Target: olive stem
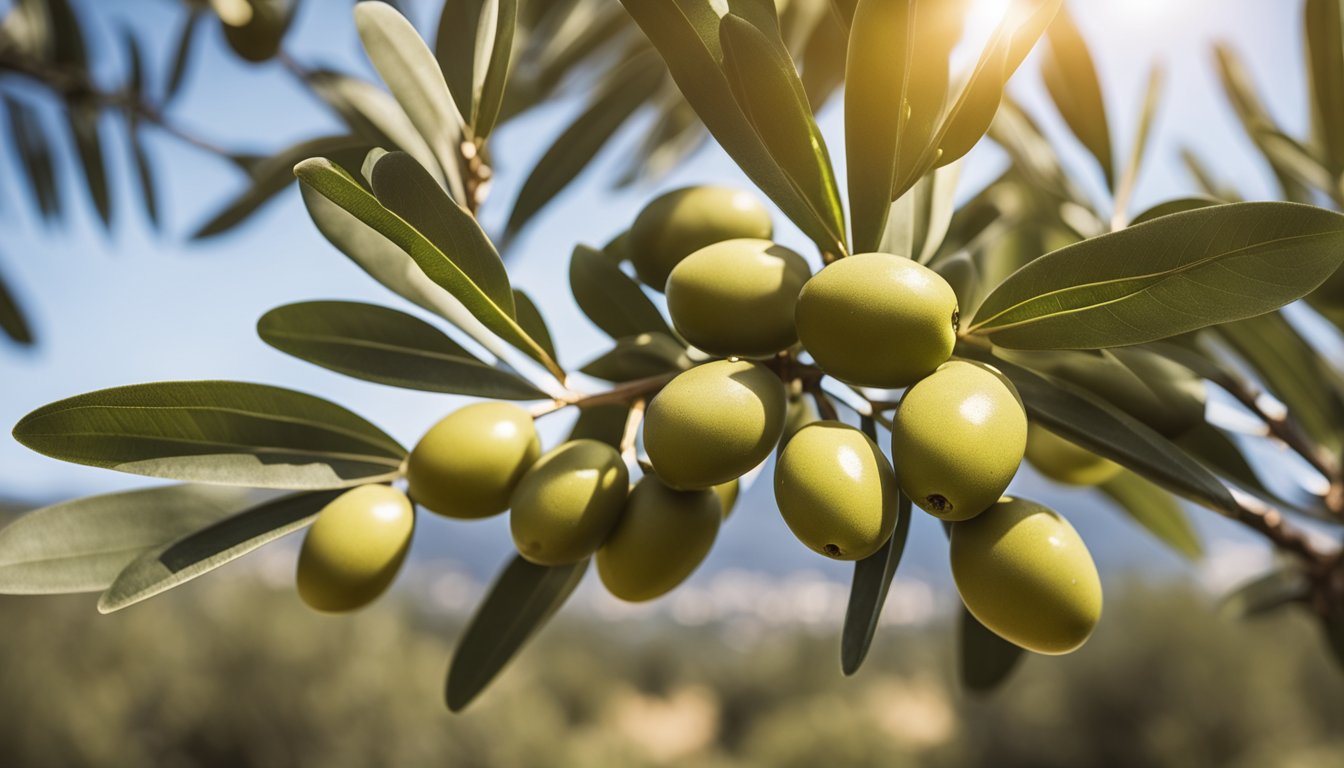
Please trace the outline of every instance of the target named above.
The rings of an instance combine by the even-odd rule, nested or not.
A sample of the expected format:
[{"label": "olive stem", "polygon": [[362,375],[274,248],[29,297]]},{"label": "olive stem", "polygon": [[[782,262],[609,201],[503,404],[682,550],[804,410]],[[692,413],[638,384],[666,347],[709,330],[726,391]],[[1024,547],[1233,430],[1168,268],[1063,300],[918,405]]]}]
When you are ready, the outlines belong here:
[{"label": "olive stem", "polygon": [[1321,551],[1304,531],[1289,524],[1281,512],[1257,498],[1233,488],[1229,488],[1235,502],[1235,508],[1229,511],[1234,519],[1260,533],[1270,540],[1278,548],[1296,555],[1319,571],[1327,570],[1331,559],[1342,553],[1328,554]]},{"label": "olive stem", "polygon": [[840,420],[838,412],[834,404],[820,386],[820,379],[814,381],[805,383],[804,388],[812,397],[817,406],[819,414],[824,420],[838,421]]},{"label": "olive stem", "polygon": [[1287,408],[1268,408],[1265,399],[1265,393],[1248,381],[1228,375],[1220,375],[1210,380],[1234,397],[1266,425],[1271,435],[1282,442],[1306,461],[1328,481],[1329,487],[1323,499],[1327,510],[1336,515],[1344,515],[1344,478],[1339,464],[1330,453],[1313,441],[1297,421],[1293,419]]}]

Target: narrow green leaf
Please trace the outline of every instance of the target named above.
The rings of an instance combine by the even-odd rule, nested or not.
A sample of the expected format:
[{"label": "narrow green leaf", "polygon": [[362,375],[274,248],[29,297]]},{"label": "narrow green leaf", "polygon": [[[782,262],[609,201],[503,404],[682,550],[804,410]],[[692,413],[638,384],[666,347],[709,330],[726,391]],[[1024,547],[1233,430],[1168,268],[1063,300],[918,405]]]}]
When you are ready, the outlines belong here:
[{"label": "narrow green leaf", "polygon": [[1097,161],[1113,193],[1117,188],[1109,125],[1103,97],[1094,62],[1086,42],[1066,7],[1062,7],[1045,31],[1047,44],[1042,56],[1041,73],[1049,95],[1072,133]]},{"label": "narrow green leaf", "polygon": [[100,598],[97,606],[100,613],[112,613],[186,583],[312,522],[323,507],[343,493],[340,489],[292,494],[268,501],[204,527],[143,553],[123,569]]},{"label": "narrow green leaf", "polygon": [[987,132],[1002,99],[1006,83],[1028,54],[1057,12],[1063,0],[1015,0],[974,68],[968,80],[948,110],[924,156],[911,167],[915,170],[897,185],[898,194],[909,188],[930,168],[945,165],[965,155]]},{"label": "narrow green leaf", "polygon": [[30,345],[34,343],[34,336],[30,325],[17,301],[2,276],[0,276],[0,330],[13,341],[22,345]]},{"label": "narrow green leaf", "polygon": [[445,175],[448,191],[455,200],[467,200],[462,178],[460,147],[464,139],[462,117],[454,104],[437,61],[412,24],[392,6],[375,0],[366,0],[355,5],[356,26],[368,57],[421,135],[432,149]]},{"label": "narrow green leaf", "polygon": [[192,43],[195,32],[205,14],[204,9],[193,6],[188,10],[175,46],[168,80],[163,98],[163,104],[168,104],[180,93],[189,63],[192,49]]},{"label": "narrow green leaf", "polygon": [[908,535],[912,515],[910,499],[900,493],[897,503],[897,525],[891,537],[878,551],[856,563],[841,638],[841,664],[843,673],[848,676],[855,674],[865,659],[874,637],[891,582],[901,559]]},{"label": "narrow green leaf", "polygon": [[434,47],[434,52],[447,87],[460,115],[469,123],[473,118],[477,35],[482,25],[483,10],[488,0],[444,0],[440,11]]},{"label": "narrow green leaf", "polygon": [[1184,197],[1170,200],[1156,205],[1140,213],[1130,221],[1129,226],[1135,226],[1164,216],[1208,207],[1220,204],[1219,200],[1208,197]]},{"label": "narrow green leaf", "polygon": [[907,256],[921,264],[928,264],[937,253],[947,235],[954,211],[955,195],[960,175],[960,162],[942,167],[925,176],[910,190],[889,206],[885,228],[877,251]]},{"label": "narrow green leaf", "polygon": [[422,235],[443,254],[495,305],[511,318],[516,316],[509,279],[500,256],[474,216],[453,201],[414,158],[403,152],[390,152],[381,156],[373,166],[372,186],[379,203],[398,216]]},{"label": "narrow green leaf", "polygon": [[448,291],[482,324],[501,339],[513,345],[543,365],[558,379],[563,380],[564,372],[537,343],[520,328],[509,312],[495,303],[450,259],[423,235],[394,213],[388,210],[341,168],[322,158],[311,158],[298,164],[294,171],[301,181],[393,242],[408,254],[430,279]]},{"label": "narrow green leaf", "polygon": [[959,671],[962,684],[967,691],[979,694],[989,693],[1001,686],[1018,666],[1024,654],[1022,649],[1003,639],[986,628],[963,607],[960,612],[959,629]]},{"label": "narrow green leaf", "polygon": [[365,380],[409,389],[512,400],[542,399],[547,395],[513,374],[481,363],[439,330],[408,314],[375,305],[341,301],[318,301],[286,305],[270,311],[258,321],[258,335],[267,343],[285,353],[339,373]]},{"label": "narrow green leaf", "polygon": [[[825,252],[844,253],[843,236],[828,225],[826,216],[814,207],[794,186],[772,158],[734,96],[721,65],[723,58],[719,37],[720,20],[715,8],[703,0],[622,0],[623,4],[662,56],[679,88],[714,137],[752,181],[810,238]],[[773,4],[760,0],[731,0],[729,8],[742,16],[773,17]]]},{"label": "narrow green leaf", "polygon": [[1303,26],[1311,97],[1309,101],[1311,113],[1313,139],[1320,144],[1332,170],[1337,174],[1344,170],[1344,24],[1339,0],[1306,0],[1303,13]]},{"label": "narrow green leaf", "polygon": [[1161,541],[1186,558],[1196,561],[1203,556],[1203,546],[1186,512],[1169,492],[1131,472],[1123,472],[1102,485],[1101,489],[1124,511],[1135,521]]},{"label": "narrow green leaf", "polygon": [[513,205],[506,229],[509,235],[516,234],[586,168],[623,124],[642,106],[664,77],[664,68],[653,55],[641,55],[627,61],[606,80],[589,105],[556,139],[533,168],[523,184]]},{"label": "narrow green leaf", "polygon": [[406,452],[394,440],[362,418],[337,405],[310,395],[265,385],[222,381],[193,381],[133,385],[102,390],[58,401],[27,414],[14,428],[14,438],[34,451],[65,461],[151,476],[199,482],[274,488],[319,489],[350,486],[397,476]]},{"label": "narrow green leaf", "polygon": [[1127,213],[1140,173],[1165,82],[1164,70],[1155,64],[1150,73],[1145,97],[1131,150],[1120,178],[1114,185],[1114,202],[1113,223],[1117,226],[1122,222]]},{"label": "narrow green leaf", "polygon": [[730,14],[722,19],[719,30],[724,69],[734,96],[771,156],[800,193],[824,218],[829,231],[838,233],[843,244],[844,217],[829,155],[793,63],[779,41],[772,42],[762,31],[743,18]]},{"label": "narrow green leaf", "polygon": [[515,555],[492,586],[468,624],[453,655],[446,684],[447,707],[454,712],[461,711],[487,686],[535,632],[553,616],[577,586],[588,566],[587,559],[571,565],[550,567],[535,565]]},{"label": "narrow green leaf", "polygon": [[1289,510],[1326,520],[1335,519],[1321,506],[1309,507],[1287,500],[1267,487],[1255,468],[1249,462],[1238,445],[1228,434],[1205,421],[1176,438],[1174,442],[1184,451],[1222,478],[1251,494],[1285,511]]},{"label": "narrow green leaf", "polygon": [[673,335],[661,313],[635,281],[620,270],[619,265],[601,252],[583,245],[574,248],[570,263],[569,276],[571,290],[581,310],[594,324],[614,339],[649,333],[661,333],[668,336]]},{"label": "narrow green leaf", "polygon": [[310,187],[300,184],[303,200],[310,216],[320,232],[339,250],[370,276],[393,292],[413,303],[448,320],[496,357],[505,356],[508,347],[475,318],[456,298],[430,279],[408,254],[390,240]]},{"label": "narrow green leaf", "polygon": [[1157,432],[1083,389],[1059,380],[1050,380],[1030,370],[979,350],[965,349],[958,354],[993,365],[1008,377],[1018,390],[1030,418],[1081,447],[1112,460],[1175,493],[1216,511],[1225,512],[1236,509],[1236,504],[1227,488],[1205,468]]},{"label": "narrow green leaf", "polygon": [[646,333],[635,336],[625,337],[617,340],[616,346],[580,369],[581,373],[614,382],[624,382],[689,369],[692,365],[682,344],[664,333]]},{"label": "narrow green leaf", "polygon": [[4,93],[0,98],[9,116],[10,133],[15,151],[24,169],[35,207],[45,219],[60,217],[61,202],[54,164],[54,157],[47,132],[36,112],[29,106]]},{"label": "narrow green leaf", "polygon": [[249,489],[212,486],[174,485],[82,498],[31,511],[0,530],[0,592],[8,594],[46,594],[99,591],[112,584],[119,572],[143,552],[234,514],[256,503],[257,492]]},{"label": "narrow green leaf", "polygon": [[471,123],[476,140],[482,141],[489,136],[499,118],[509,71],[518,13],[518,0],[485,0],[484,9],[477,31],[475,43],[476,59],[473,75],[473,105]]},{"label": "narrow green leaf", "polygon": [[1277,130],[1265,129],[1260,132],[1259,143],[1261,150],[1274,167],[1280,172],[1313,189],[1320,190],[1337,199],[1339,194],[1336,180],[1337,176],[1318,159],[1309,148],[1304,146],[1295,139]]},{"label": "narrow green leaf", "polygon": [[911,37],[915,27],[911,0],[861,0],[850,10],[859,23],[851,26],[846,67],[845,114],[845,141],[849,203],[851,211],[852,244],[856,252],[878,251],[892,204],[892,191],[898,180],[896,168],[901,125],[905,110],[904,89],[914,61]]},{"label": "narrow green leaf", "polygon": [[356,167],[370,147],[364,139],[351,136],[329,136],[304,141],[281,150],[258,164],[252,171],[250,184],[195,231],[191,237],[196,241],[228,232],[243,223],[293,182],[293,166],[308,157],[320,156],[330,158],[339,165]]},{"label": "narrow green leaf", "polygon": [[432,149],[416,129],[403,108],[389,93],[372,83],[332,70],[317,69],[304,71],[304,80],[321,99],[343,119],[353,133],[366,139],[366,144],[393,150],[400,149],[415,158],[434,179],[436,184],[446,185],[445,178]]},{"label": "narrow green leaf", "polygon": [[518,323],[528,335],[534,339],[547,353],[553,359],[559,359],[551,332],[547,326],[544,316],[538,307],[527,294],[520,290],[514,288],[513,295]]},{"label": "narrow green leaf", "polygon": [[1267,130],[1279,131],[1280,127],[1264,105],[1247,67],[1235,50],[1224,44],[1215,44],[1214,51],[1218,74],[1225,93],[1248,137],[1266,157],[1280,186],[1283,199],[1304,202],[1310,201],[1309,193],[1292,174],[1278,164],[1277,159],[1264,147],[1263,136]]},{"label": "narrow green leaf", "polygon": [[[141,118],[134,108],[127,107],[124,112],[127,121],[126,130],[127,142],[131,151],[132,162],[141,193],[142,206],[149,222],[157,229],[159,225],[158,197],[141,129]],[[143,101],[146,97],[144,75],[146,69],[143,51],[135,35],[127,30],[124,35],[127,57],[130,63],[130,73],[128,77],[127,89],[133,98]]]},{"label": "narrow green leaf", "polygon": [[1220,614],[1235,619],[1247,619],[1263,615],[1286,605],[1305,601],[1311,593],[1311,585],[1305,574],[1294,568],[1280,568],[1251,579],[1235,588],[1222,598],[1219,607]]},{"label": "narrow green leaf", "polygon": [[1300,204],[1265,202],[1221,205],[1178,213],[1072,245],[1040,257],[1016,272],[988,296],[978,310],[972,329],[989,335],[997,345],[1027,349],[1083,349],[1125,345],[1157,340],[1211,325],[1252,317],[1269,312],[1309,293],[1344,262],[1344,216]]}]

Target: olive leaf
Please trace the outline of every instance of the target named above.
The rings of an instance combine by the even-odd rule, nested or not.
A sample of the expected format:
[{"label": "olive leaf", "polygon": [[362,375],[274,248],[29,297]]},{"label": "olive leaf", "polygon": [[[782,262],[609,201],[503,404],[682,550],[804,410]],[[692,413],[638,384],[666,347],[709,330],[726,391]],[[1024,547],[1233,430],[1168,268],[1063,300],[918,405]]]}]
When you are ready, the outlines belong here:
[{"label": "olive leaf", "polygon": [[644,333],[636,336],[626,337],[617,340],[616,346],[580,369],[582,373],[612,382],[624,382],[689,369],[692,364],[682,344],[664,333]]},{"label": "olive leaf", "polygon": [[844,216],[828,151],[793,63],[778,37],[773,41],[760,29],[742,17],[730,13],[721,20],[719,28],[722,63],[732,93],[770,155],[796,189],[823,217],[830,232],[839,233],[837,238],[843,246]]},{"label": "olive leaf", "polygon": [[976,693],[987,693],[1001,686],[1018,666],[1024,654],[1022,649],[1003,639],[986,628],[963,607],[960,612],[959,627],[959,676],[965,690]]},{"label": "olive leaf", "polygon": [[0,530],[0,594],[44,594],[98,591],[110,586],[121,570],[144,551],[237,513],[256,503],[257,492],[249,489],[215,486],[175,485],[86,497],[30,511]]},{"label": "olive leaf", "polygon": [[1116,462],[1175,493],[1214,510],[1226,513],[1239,508],[1228,489],[1207,469],[1154,430],[1081,388],[1063,381],[1048,379],[1030,370],[983,351],[968,348],[959,350],[959,354],[995,366],[1015,385],[1030,418],[1085,449]]},{"label": "olive leaf", "polygon": [[1344,262],[1344,215],[1295,203],[1259,202],[1211,206],[1164,216],[1139,225],[1076,243],[1035,259],[1005,280],[981,304],[970,330],[988,335],[998,345],[1026,349],[1087,349],[1142,343],[1269,312],[1309,293]]},{"label": "olive leaf", "polygon": [[628,404],[608,403],[582,407],[567,440],[591,439],[608,444],[619,450],[631,409]]},{"label": "olive leaf", "polygon": [[574,250],[570,262],[569,277],[571,290],[579,307],[592,322],[614,339],[656,333],[671,336],[672,332],[658,309],[635,281],[622,271],[617,263],[602,252],[579,244]]},{"label": "olive leaf", "polygon": [[510,64],[518,13],[518,0],[453,0],[444,4],[441,12],[435,46],[435,50],[449,90],[477,140],[483,140],[488,137],[498,119]]},{"label": "olive leaf", "polygon": [[1312,135],[1321,145],[1330,168],[1336,175],[1344,170],[1344,30],[1339,0],[1306,0],[1303,15],[1306,48],[1309,66],[1308,71],[1311,94],[1309,101],[1311,109]]},{"label": "olive leaf", "polygon": [[99,122],[99,109],[95,103],[85,100],[77,100],[67,104],[67,118],[76,152],[90,198],[104,226],[111,225],[112,202]]},{"label": "olive leaf", "polygon": [[34,451],[65,461],[150,476],[200,482],[272,488],[315,489],[343,487],[396,477],[406,453],[393,439],[356,414],[318,397],[266,385],[223,381],[193,381],[133,385],[102,390],[58,401],[27,414],[14,428],[14,438]]},{"label": "olive leaf", "polygon": [[547,326],[544,316],[538,307],[527,294],[520,290],[514,288],[513,295],[518,323],[528,335],[532,337],[547,353],[553,359],[559,359],[551,332]]},{"label": "olive leaf", "polygon": [[360,186],[347,172],[324,158],[311,158],[298,164],[293,170],[302,182],[394,243],[409,255],[430,279],[453,295],[478,321],[501,339],[511,344],[544,366],[559,380],[563,380],[564,372],[542,347],[523,331],[509,312],[494,302],[450,258],[407,222],[380,204],[376,198]]},{"label": "olive leaf", "polygon": [[399,149],[413,156],[440,186],[446,184],[442,169],[429,145],[418,132],[403,108],[390,94],[372,83],[331,70],[314,69],[303,71],[303,77],[314,93],[338,114],[355,134],[366,138],[372,144],[390,149]]},{"label": "olive leaf", "polygon": [[1267,158],[1285,199],[1306,202],[1311,200],[1310,192],[1285,168],[1281,166],[1272,153],[1266,151],[1263,140],[1267,131],[1278,131],[1278,125],[1264,105],[1254,85],[1246,65],[1232,48],[1224,44],[1214,45],[1216,70],[1224,90],[1248,137]]},{"label": "olive leaf", "polygon": [[1132,472],[1124,472],[1100,485],[1102,491],[1133,519],[1160,540],[1187,559],[1196,560],[1203,556],[1203,548],[1197,533],[1185,511],[1170,493]]},{"label": "olive leaf", "polygon": [[912,514],[911,501],[903,494],[898,494],[896,526],[892,535],[876,553],[856,562],[842,631],[841,646],[841,664],[843,673],[848,676],[856,673],[865,659],[875,634],[882,609],[886,601],[888,590],[902,556],[908,535]]},{"label": "olive leaf", "polygon": [[292,494],[270,500],[186,534],[143,553],[124,568],[98,600],[99,613],[112,613],[181,585],[244,555],[267,543],[310,524],[321,510],[344,491],[329,490]]},{"label": "olive leaf", "polygon": [[326,239],[376,281],[403,298],[446,319],[495,356],[503,357],[509,348],[478,320],[460,301],[430,278],[403,249],[355,216],[307,185],[301,185],[301,195],[311,219]]},{"label": "olive leaf", "polygon": [[[715,7],[703,0],[621,0],[624,6],[660,53],[680,90],[712,135],[753,182],[811,239],[824,251],[844,254],[843,230],[837,232],[831,217],[803,195],[773,158],[737,100],[722,67],[723,55],[719,33],[720,19]],[[774,5],[764,0],[733,0],[728,4],[731,11],[759,25],[773,27]]]},{"label": "olive leaf", "polygon": [[4,280],[0,277],[0,330],[13,341],[22,345],[30,345],[34,343],[34,336],[31,328],[20,306]]},{"label": "olive leaf", "polygon": [[1311,592],[1311,585],[1305,574],[1294,568],[1289,567],[1272,570],[1237,586],[1221,599],[1218,613],[1231,618],[1246,619],[1263,615],[1281,607],[1306,600]]},{"label": "olive leaf", "polygon": [[9,116],[9,128],[15,151],[27,177],[28,185],[35,207],[44,218],[51,219],[60,215],[61,201],[54,163],[54,154],[40,117],[32,108],[4,93],[0,98]]},{"label": "olive leaf", "polygon": [[1220,204],[1219,200],[1207,197],[1184,197],[1170,200],[1157,204],[1135,216],[1130,222],[1129,226],[1134,226],[1158,218],[1176,213],[1204,208]]},{"label": "olive leaf", "polygon": [[892,201],[900,199],[899,181],[917,173],[914,166],[931,140],[944,110],[949,82],[949,59],[962,31],[963,2],[920,3],[909,0],[860,0],[854,7],[845,72],[845,139],[854,249],[859,252],[879,250]]},{"label": "olive leaf", "polygon": [[537,162],[522,185],[509,216],[506,231],[510,236],[517,233],[583,171],[633,113],[639,109],[664,78],[664,68],[655,55],[643,54],[627,60],[609,77],[595,94],[590,104],[556,139]]},{"label": "olive leaf", "polygon": [[365,139],[347,135],[339,135],[307,140],[283,149],[260,162],[251,172],[251,183],[239,194],[227,203],[191,235],[192,240],[200,240],[228,232],[243,222],[293,182],[293,168],[296,163],[313,156],[322,156],[343,167],[357,167],[370,148]]},{"label": "olive leaf", "polygon": [[446,686],[447,707],[454,712],[461,711],[487,686],[535,632],[553,616],[577,586],[587,569],[588,560],[565,566],[540,566],[515,555],[496,580],[470,620],[455,650],[449,669]]},{"label": "olive leaf", "polygon": [[185,76],[190,60],[193,38],[196,31],[205,15],[204,9],[192,5],[184,21],[173,52],[172,62],[162,101],[165,106],[179,94],[185,81]]},{"label": "olive leaf", "polygon": [[1126,214],[1135,189],[1151,135],[1151,131],[1157,112],[1165,82],[1165,72],[1160,65],[1154,65],[1150,72],[1144,101],[1140,112],[1139,121],[1127,161],[1119,179],[1114,185],[1114,205],[1113,222],[1118,225]]},{"label": "olive leaf", "polygon": [[355,5],[356,27],[370,61],[432,151],[444,173],[449,194],[459,202],[467,199],[460,163],[460,147],[463,141],[463,120],[454,103],[436,59],[412,24],[392,6],[376,0],[365,0]]},{"label": "olive leaf", "polygon": [[403,152],[386,152],[375,161],[370,182],[378,202],[405,221],[451,261],[489,300],[512,319],[516,314],[509,278],[499,254],[473,215],[453,201],[414,158]]},{"label": "olive leaf", "polygon": [[910,190],[889,206],[881,241],[876,250],[885,253],[905,255],[921,264],[928,264],[938,252],[949,230],[954,211],[955,194],[960,176],[960,163],[954,163],[940,168],[925,176]]},{"label": "olive leaf", "polygon": [[317,301],[292,304],[273,309],[258,321],[257,332],[266,343],[290,355],[352,377],[403,388],[511,400],[545,399],[545,394],[517,376],[482,363],[438,329],[410,315],[375,305],[341,301]]},{"label": "olive leaf", "polygon": [[1117,187],[1109,126],[1103,97],[1094,62],[1087,45],[1066,7],[1062,7],[1046,30],[1044,35],[1048,43],[1043,52],[1041,64],[1042,79],[1053,102],[1071,131],[1096,160],[1103,172],[1108,186],[1114,191]]}]

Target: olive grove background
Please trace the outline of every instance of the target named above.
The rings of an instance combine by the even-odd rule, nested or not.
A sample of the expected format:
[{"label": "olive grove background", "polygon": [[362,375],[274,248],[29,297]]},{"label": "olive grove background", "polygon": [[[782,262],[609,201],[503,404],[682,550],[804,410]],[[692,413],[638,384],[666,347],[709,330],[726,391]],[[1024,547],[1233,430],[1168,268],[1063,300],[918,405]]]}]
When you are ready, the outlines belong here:
[{"label": "olive grove background", "polygon": [[[0,765],[643,765],[1011,765],[1334,766],[1344,762],[1344,676],[1330,664],[1311,624],[1289,611],[1238,624],[1221,615],[1214,596],[1270,567],[1269,548],[1212,515],[1195,512],[1207,555],[1187,563],[1109,508],[1098,493],[1056,487],[1026,468],[1013,490],[1067,512],[1094,553],[1108,586],[1106,614],[1094,642],[1068,659],[1029,658],[1004,689],[981,701],[956,692],[954,677],[955,600],[937,521],[917,517],[869,669],[853,680],[838,676],[833,654],[850,569],[811,555],[780,522],[765,482],[749,491],[690,587],[650,606],[624,607],[585,583],[575,603],[468,714],[450,717],[440,705],[440,670],[458,625],[511,546],[502,519],[466,524],[421,516],[411,567],[389,599],[349,620],[315,616],[292,593],[294,541],[284,541],[170,595],[110,617],[96,615],[91,597],[4,598],[0,612]],[[221,378],[280,384],[346,402],[408,444],[461,399],[379,387],[312,368],[264,346],[252,332],[257,317],[278,303],[321,298],[386,301],[391,298],[320,238],[291,188],[238,230],[195,243],[188,237],[247,181],[231,162],[160,132],[145,140],[157,181],[158,229],[141,214],[131,155],[109,138],[110,227],[89,203],[73,152],[54,156],[67,216],[51,222],[38,215],[20,173],[12,126],[0,132],[0,272],[31,320],[36,344],[0,343],[0,424],[64,396],[137,381]],[[1220,92],[1210,50],[1224,40],[1244,56],[1272,114],[1295,134],[1306,132],[1299,3],[1258,0],[1069,0],[1096,59],[1119,147],[1129,145],[1150,63],[1164,62],[1168,85],[1132,210],[1195,190],[1180,157],[1188,148],[1250,200],[1272,197],[1275,188]],[[712,143],[653,183],[612,190],[621,157],[609,151],[511,243],[506,254],[515,281],[546,308],[562,357],[585,360],[601,349],[601,335],[578,313],[564,286],[568,252],[576,242],[600,244],[623,229],[655,191],[691,183],[749,183]],[[169,118],[187,133],[258,155],[336,129],[336,118],[279,66],[248,64],[230,52],[217,25],[202,25]],[[171,0],[71,0],[90,30],[96,79],[121,83],[130,67],[119,31],[133,31],[160,82],[188,11]],[[12,512],[74,496],[145,485],[143,480],[49,460],[20,447],[6,432],[0,439],[0,496]],[[575,90],[503,126],[493,142],[496,180],[481,220],[499,233],[525,174],[588,96]],[[368,75],[345,0],[304,1],[283,46],[296,61]],[[1102,183],[1053,111],[1030,59],[1009,89],[1053,137],[1084,189],[1101,196]],[[1005,155],[987,140],[966,160],[959,197],[969,197],[1003,168]],[[39,87],[0,75],[0,90],[58,126],[58,111]],[[438,1],[399,3],[421,30],[433,30]],[[1344,361],[1344,344],[1333,330],[1312,325],[1312,338]],[[651,123],[642,113],[616,137],[621,147],[636,144]],[[819,116],[828,137],[843,132],[838,101]],[[800,248],[807,241],[777,216],[778,240]],[[547,420],[542,436],[557,437],[566,424]],[[107,137],[125,128],[104,116]]]}]

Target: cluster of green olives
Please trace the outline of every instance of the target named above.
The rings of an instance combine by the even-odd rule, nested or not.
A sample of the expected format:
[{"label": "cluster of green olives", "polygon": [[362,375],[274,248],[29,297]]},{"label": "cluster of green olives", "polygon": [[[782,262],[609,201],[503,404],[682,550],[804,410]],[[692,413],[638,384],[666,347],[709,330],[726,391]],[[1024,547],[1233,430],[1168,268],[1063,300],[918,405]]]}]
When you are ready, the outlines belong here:
[{"label": "cluster of green olives", "polygon": [[[840,259],[813,274],[804,257],[770,240],[769,215],[749,196],[711,187],[671,192],[645,208],[631,230],[626,253],[642,281],[665,293],[672,326],[690,345],[718,358],[677,375],[649,403],[642,443],[654,472],[666,486],[685,492],[702,491],[737,477],[763,462],[783,440],[773,475],[776,502],[788,527],[808,548],[833,559],[858,560],[878,552],[894,531],[897,489],[928,513],[951,524],[954,576],[965,603],[983,624],[1016,644],[1041,653],[1064,653],[1081,645],[1099,618],[1101,603],[1097,571],[1079,537],[1063,518],[1033,503],[1003,497],[1028,448],[1029,424],[1014,385],[992,366],[952,358],[959,318],[957,295],[938,273],[899,255],[869,252]],[[788,389],[769,361],[805,351],[823,373],[858,388],[905,390],[892,419],[891,461],[866,433],[834,419],[788,429]],[[1114,464],[1085,465],[1076,459],[1071,474],[1096,483]],[[1045,432],[1041,450],[1085,452]]]},{"label": "cluster of green olives", "polygon": [[[958,326],[958,297],[940,274],[899,255],[869,252],[835,260],[814,274],[805,258],[773,241],[770,215],[750,193],[716,187],[679,189],[655,200],[640,213],[621,245],[638,278],[664,295],[674,331],[707,360],[673,376],[648,402],[641,427],[647,470],[631,489],[630,469],[620,451],[601,441],[574,438],[543,454],[531,414],[514,404],[488,402],[465,406],[433,426],[413,449],[406,464],[410,496],[417,504],[449,518],[476,519],[508,512],[514,544],[523,559],[552,567],[594,558],[603,584],[616,597],[635,602],[662,596],[690,576],[709,552],[741,478],[779,450],[774,473],[775,498],[785,523],[804,545],[829,558],[853,561],[879,552],[895,531],[898,493],[950,526],[953,574],[964,603],[983,624],[1010,641],[1039,653],[1065,653],[1084,643],[1101,614],[1101,587],[1089,553],[1067,520],[1033,502],[1003,497],[1025,454],[1070,482],[1100,482],[1115,466],[1029,424],[1015,386],[991,365],[952,358]],[[408,498],[386,485],[351,490],[320,513],[300,556],[299,592],[316,608],[336,611],[364,604],[386,588],[404,556],[413,523]],[[891,461],[868,434],[836,419],[818,420],[799,393],[803,369],[864,389],[905,390],[891,419]],[[797,361],[805,352],[816,367]]]}]

